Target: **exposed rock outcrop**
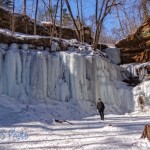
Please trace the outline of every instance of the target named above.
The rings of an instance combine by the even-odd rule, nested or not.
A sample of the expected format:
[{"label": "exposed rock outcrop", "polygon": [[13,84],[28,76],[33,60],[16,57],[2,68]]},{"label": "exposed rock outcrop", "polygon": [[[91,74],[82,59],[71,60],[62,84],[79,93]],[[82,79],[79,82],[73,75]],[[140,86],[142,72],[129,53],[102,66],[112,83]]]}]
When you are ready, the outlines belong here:
[{"label": "exposed rock outcrop", "polygon": [[[5,49],[7,49],[12,43],[15,44],[19,45],[22,49],[27,50],[28,48],[47,51],[51,52],[58,51],[73,51],[85,55],[85,54],[101,56],[102,57],[108,58],[107,54],[103,53],[102,51],[98,49],[94,50],[91,45],[87,44],[89,43],[84,43],[80,42],[75,39],[67,40],[66,39],[52,38],[52,43],[50,46],[50,36],[46,36],[30,35],[25,34],[16,32],[15,31],[12,35],[12,31],[5,29],[0,29],[0,48]],[[15,48],[17,48],[16,46]]]},{"label": "exposed rock outcrop", "polygon": [[121,62],[124,63],[138,62],[141,63],[150,61],[150,19],[149,19],[141,26],[140,26],[136,32],[130,35],[125,39],[122,40],[117,43],[116,42],[116,47],[120,48],[121,50]]},{"label": "exposed rock outcrop", "polygon": [[[34,20],[27,16],[15,13],[14,17],[15,23],[15,31],[18,32],[33,35],[34,33]],[[0,7],[0,28],[5,28],[11,30],[12,28],[12,14],[11,12],[4,9]],[[37,35],[45,36],[49,36],[50,31],[49,33],[50,28],[51,28],[54,26],[50,23],[45,23],[37,22]],[[77,38],[75,30],[74,30],[70,28],[63,27],[62,30],[62,38],[67,39],[75,39]],[[85,37],[84,36],[85,42],[86,42],[90,44],[92,43],[91,31],[89,27],[84,27]],[[56,30],[53,36],[55,37],[59,37],[60,29],[60,27],[56,25]]]},{"label": "exposed rock outcrop", "polygon": [[[62,27],[62,38],[67,39],[77,39],[76,33],[74,29],[71,29],[67,27]],[[84,36],[85,42],[91,44],[93,39],[92,40],[91,33],[91,29],[89,27],[85,26],[84,27],[84,31],[85,35]],[[49,22],[44,22],[42,23],[44,27],[46,27],[49,31],[50,33],[50,29],[54,28],[53,27],[53,24]],[[61,26],[56,25],[55,28],[56,29],[54,33],[54,37],[59,37],[61,28],[59,27]]]},{"label": "exposed rock outcrop", "polygon": [[[15,23],[15,31],[18,32],[24,33],[32,35],[34,34],[34,22],[30,17],[23,15],[15,13],[14,17]],[[0,28],[5,28],[11,30],[12,28],[12,14],[11,12],[0,7]],[[39,35],[43,35],[47,36],[49,35],[48,30],[49,29],[47,29],[39,23],[37,23],[37,34]]]}]

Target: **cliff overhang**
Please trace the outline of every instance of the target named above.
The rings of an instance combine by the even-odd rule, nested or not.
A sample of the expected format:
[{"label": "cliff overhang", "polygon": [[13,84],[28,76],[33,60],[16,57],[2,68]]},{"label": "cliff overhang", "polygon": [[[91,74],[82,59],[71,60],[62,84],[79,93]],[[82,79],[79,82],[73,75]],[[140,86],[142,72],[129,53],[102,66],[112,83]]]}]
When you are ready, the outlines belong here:
[{"label": "cliff overhang", "polygon": [[136,62],[138,63],[142,63],[150,61],[150,19],[149,19],[139,27],[136,31],[136,32],[130,35],[126,38],[116,43],[116,47],[119,48],[120,48],[121,54],[121,63],[123,64]]}]

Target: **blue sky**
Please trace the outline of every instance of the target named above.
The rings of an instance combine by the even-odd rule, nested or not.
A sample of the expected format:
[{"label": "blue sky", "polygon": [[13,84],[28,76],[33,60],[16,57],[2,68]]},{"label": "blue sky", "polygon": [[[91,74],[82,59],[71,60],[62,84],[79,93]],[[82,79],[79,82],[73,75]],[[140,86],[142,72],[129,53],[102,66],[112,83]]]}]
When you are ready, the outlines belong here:
[{"label": "blue sky", "polygon": [[[89,16],[93,15],[95,12],[95,0],[83,0],[83,4],[84,16],[85,18],[89,18]],[[110,31],[114,26],[115,28],[117,24],[114,18],[113,19],[111,15],[108,15],[105,20],[105,27],[108,31],[109,33]],[[77,13],[76,6],[74,2],[76,0],[72,0],[72,2],[70,2],[71,7],[75,15]],[[87,23],[89,24],[89,22],[87,19]]]},{"label": "blue sky", "polygon": [[[85,18],[87,18],[87,20],[86,20],[88,25],[89,25],[90,21],[88,20],[89,16],[93,15],[95,11],[95,0],[83,0],[83,8],[84,14],[83,14]],[[105,21],[105,25],[104,25],[106,29],[108,32],[109,33],[110,33],[112,28],[117,26],[118,25],[114,18],[111,17],[113,16],[108,15]],[[28,15],[32,16],[30,15],[32,15],[33,18],[34,15],[34,9],[32,13],[31,9],[32,11],[32,5],[35,9],[35,0],[27,0],[27,6],[28,10],[27,11]],[[16,0],[16,11],[20,13],[22,13],[23,9],[23,0]],[[75,1],[77,0],[71,0],[69,1],[74,15],[75,17],[77,13],[76,6],[76,5]],[[40,3],[39,6],[39,8],[44,6],[43,5],[43,4]],[[57,1],[53,0],[53,3],[57,3],[55,2]]]}]

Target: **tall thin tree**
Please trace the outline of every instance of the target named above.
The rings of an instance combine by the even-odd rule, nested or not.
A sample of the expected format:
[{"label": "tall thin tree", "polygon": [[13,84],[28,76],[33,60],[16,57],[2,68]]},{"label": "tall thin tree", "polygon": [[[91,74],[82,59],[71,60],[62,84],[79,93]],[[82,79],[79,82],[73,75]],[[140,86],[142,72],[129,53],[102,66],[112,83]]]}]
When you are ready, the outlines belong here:
[{"label": "tall thin tree", "polygon": [[12,12],[13,10],[12,15],[12,34],[14,34],[15,30],[15,0],[13,0],[13,8]]},{"label": "tall thin tree", "polygon": [[59,37],[62,38],[62,21],[63,17],[62,19],[63,6],[63,0],[60,0],[60,33]]},{"label": "tall thin tree", "polygon": [[36,6],[35,11],[34,24],[34,35],[38,34],[37,33],[37,29],[36,25],[37,23],[37,19],[38,7],[38,0],[36,0]]},{"label": "tall thin tree", "polygon": [[147,0],[142,0],[142,2],[141,2],[144,16],[144,21],[145,21],[149,18],[147,4]]},{"label": "tall thin tree", "polygon": [[81,32],[80,30],[81,34],[80,32],[81,36],[81,41],[84,42],[84,25],[83,12],[83,2],[84,1],[80,0],[80,4],[81,14]]},{"label": "tall thin tree", "polygon": [[125,37],[125,33],[123,28],[122,23],[119,12],[118,6],[116,5],[115,6],[116,11],[117,15],[117,16],[121,30],[123,37]]},{"label": "tall thin tree", "polygon": [[95,10],[95,20],[97,26],[98,23],[98,0],[96,0],[95,5],[96,5]]},{"label": "tall thin tree", "polygon": [[26,0],[24,0],[23,10],[23,14],[26,15]]},{"label": "tall thin tree", "polygon": [[82,30],[81,26],[83,26],[81,24],[80,13],[78,0],[76,0],[77,10],[77,15],[78,13],[77,20],[78,26],[80,33],[79,31],[81,41],[82,41],[81,28]]},{"label": "tall thin tree", "polygon": [[80,32],[74,18],[70,5],[68,0],[65,0],[67,7],[71,17],[72,21],[74,25],[77,36],[77,38],[80,42]]},{"label": "tall thin tree", "polygon": [[102,28],[102,27],[104,20],[109,13],[111,12],[112,8],[120,3],[120,2],[116,4],[116,0],[102,0],[101,6],[99,12],[98,18],[97,20],[96,31],[94,37],[93,44],[93,48],[96,49],[98,45],[99,40]]}]

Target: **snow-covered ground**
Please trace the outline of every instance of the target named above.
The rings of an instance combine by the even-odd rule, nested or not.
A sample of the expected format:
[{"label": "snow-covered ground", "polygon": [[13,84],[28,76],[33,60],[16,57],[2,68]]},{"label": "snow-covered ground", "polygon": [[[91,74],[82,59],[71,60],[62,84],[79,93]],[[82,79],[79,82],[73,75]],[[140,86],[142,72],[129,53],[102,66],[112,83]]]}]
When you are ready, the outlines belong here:
[{"label": "snow-covered ground", "polygon": [[[31,105],[29,106],[21,104],[15,103],[17,102],[12,103],[12,99],[5,96],[1,96],[0,101],[0,150],[25,150],[29,149],[42,150],[58,150],[71,150],[75,149],[80,150],[117,150],[146,150],[150,149],[150,142],[146,139],[140,139],[144,125],[149,123],[150,119],[149,112],[135,112],[131,114],[120,115],[110,114],[106,114],[105,121],[101,121],[99,116],[96,110],[95,105],[92,113],[90,109],[88,113],[83,112],[81,108],[71,103],[51,101],[51,104],[47,104]],[[62,120],[66,120],[69,122],[58,123],[54,121],[54,119]]]}]

